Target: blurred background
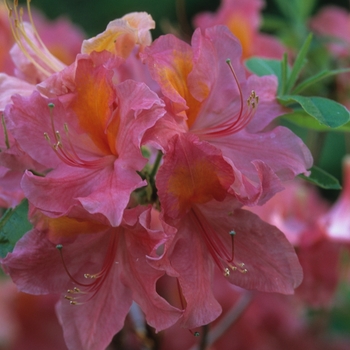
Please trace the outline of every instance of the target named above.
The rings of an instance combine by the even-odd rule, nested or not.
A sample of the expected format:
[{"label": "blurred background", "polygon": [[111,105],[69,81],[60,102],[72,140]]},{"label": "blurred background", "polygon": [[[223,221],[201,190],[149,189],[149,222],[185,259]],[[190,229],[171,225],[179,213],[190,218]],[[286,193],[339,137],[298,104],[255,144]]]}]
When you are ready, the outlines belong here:
[{"label": "blurred background", "polygon": [[[302,258],[316,253],[313,264],[320,264],[320,269],[327,272],[329,280],[338,285],[333,302],[325,307],[296,307],[293,300],[278,296],[262,295],[256,298],[260,303],[251,300],[251,295],[247,294],[241,298],[242,291],[232,290],[230,295],[222,295],[223,305],[229,301],[242,304],[248,298],[249,309],[234,331],[237,340],[241,334],[243,345],[239,348],[228,345],[226,349],[250,350],[293,349],[299,346],[299,350],[340,349],[350,349],[350,294],[349,243],[338,249],[333,260],[332,244],[325,243],[325,247],[316,251],[304,251]],[[197,13],[216,10],[221,2],[217,0],[158,0],[61,0],[57,1],[39,0],[32,0],[31,4],[33,8],[40,9],[46,17],[53,20],[59,17],[64,16],[83,29],[87,38],[102,32],[110,21],[134,11],[144,11],[150,13],[158,26],[152,33],[154,39],[162,34],[174,31],[190,36],[193,29],[192,20]],[[55,317],[54,305],[57,298],[41,298],[17,293],[14,285],[4,275],[0,280],[0,350],[15,350],[66,349],[62,337],[62,332]],[[350,133],[332,132],[311,133],[305,129],[287,124],[292,130],[306,140],[314,155],[316,164],[334,176],[342,183],[342,160],[345,154],[350,152],[346,145]],[[147,329],[147,339],[141,339],[135,336],[128,320],[124,331],[115,337],[109,349],[159,349],[170,350],[170,344],[175,342],[173,337],[189,339],[184,348],[175,345],[174,349],[193,349],[193,336],[177,329],[160,336],[154,335],[151,329]],[[305,32],[291,44],[292,37],[288,37],[283,30],[283,20],[286,28],[291,25],[275,4],[280,0],[266,0],[266,5],[262,13],[264,19],[260,30],[273,34],[277,34],[284,39],[297,51],[305,37]],[[350,4],[348,0],[320,1],[306,0],[315,3],[310,16],[315,15],[324,5],[338,5],[350,12]],[[261,330],[261,346],[257,344],[250,348],[247,341],[255,333],[246,333],[253,324]],[[340,190],[318,190],[325,199],[332,204],[338,197]],[[331,269],[339,255],[342,268],[337,271]],[[302,343],[295,337],[302,328],[304,333],[304,338]],[[277,327],[280,331],[281,339],[273,338],[274,331]],[[319,72],[325,62],[321,60],[320,67],[313,68]],[[327,87],[327,94],[332,87],[331,80]],[[349,34],[350,23],[344,30]],[[275,344],[270,349],[267,344]],[[320,289],[325,287],[320,282]],[[26,5],[23,0],[19,3]]]}]

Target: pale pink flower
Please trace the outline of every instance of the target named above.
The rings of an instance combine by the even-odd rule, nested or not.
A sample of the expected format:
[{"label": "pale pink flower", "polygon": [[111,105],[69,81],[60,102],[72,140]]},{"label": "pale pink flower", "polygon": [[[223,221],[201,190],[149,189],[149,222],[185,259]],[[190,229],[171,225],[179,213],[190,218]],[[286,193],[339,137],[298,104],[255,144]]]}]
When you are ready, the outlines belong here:
[{"label": "pale pink flower", "polygon": [[338,199],[337,200],[330,209],[326,215],[320,218],[319,222],[321,226],[325,231],[329,238],[339,242],[348,244],[350,241],[350,156],[345,156],[343,163],[343,188]]},{"label": "pale pink flower", "polygon": [[84,41],[82,45],[82,53],[85,53],[89,54],[94,51],[99,52],[106,50],[111,52],[123,58],[127,58],[130,54],[136,45],[138,45],[141,51],[146,46],[150,45],[152,41],[150,30],[155,28],[155,23],[150,15],[144,12],[134,12],[126,15],[109,23],[105,31],[97,36]]},{"label": "pale pink flower", "polygon": [[[316,307],[323,306],[327,306],[332,303],[339,280],[339,257],[341,245],[337,243],[331,238],[326,236],[324,229],[320,226],[320,222],[324,222],[330,207],[329,203],[322,199],[316,189],[305,182],[299,181],[294,181],[286,186],[285,190],[277,194],[270,200],[262,206],[257,206],[249,208],[249,210],[259,215],[261,219],[279,228],[296,248],[298,257],[304,272],[304,278],[302,284],[296,289],[296,293],[306,304]],[[327,255],[327,259],[323,258]]]},{"label": "pale pink flower", "polygon": [[226,25],[233,34],[237,37],[241,44],[243,49],[243,53],[242,58],[245,59],[254,56],[259,56],[269,58],[274,58],[281,59],[286,50],[276,37],[259,32],[261,20],[261,11],[264,5],[264,0],[222,0],[219,8],[216,13],[202,13],[197,15],[194,20],[195,26],[204,29],[216,25]]}]

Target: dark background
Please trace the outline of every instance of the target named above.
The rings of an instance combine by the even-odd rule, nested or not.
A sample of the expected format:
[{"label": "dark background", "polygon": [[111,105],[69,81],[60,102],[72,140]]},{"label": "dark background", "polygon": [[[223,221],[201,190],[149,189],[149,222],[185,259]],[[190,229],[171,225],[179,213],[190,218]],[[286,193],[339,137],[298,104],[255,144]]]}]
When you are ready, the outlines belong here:
[{"label": "dark background", "polygon": [[[57,1],[39,0],[32,0],[32,6],[39,8],[50,18],[55,18],[61,15],[68,16],[73,22],[82,26],[88,35],[92,36],[104,30],[108,22],[112,20],[120,17],[129,12],[136,11],[145,11],[151,14],[157,24],[157,28],[153,36],[156,37],[162,33],[160,27],[161,20],[167,20],[171,23],[176,23],[177,19],[176,14],[176,0],[80,0],[61,0]],[[190,21],[194,14],[203,11],[214,11],[219,5],[221,1],[215,0],[204,1],[202,0],[178,0],[185,3],[188,20]],[[320,7],[327,4],[338,5],[349,9],[349,0],[343,0],[329,1],[325,0],[318,0],[314,12]],[[266,6],[263,13],[278,14],[274,0],[266,0]]]}]

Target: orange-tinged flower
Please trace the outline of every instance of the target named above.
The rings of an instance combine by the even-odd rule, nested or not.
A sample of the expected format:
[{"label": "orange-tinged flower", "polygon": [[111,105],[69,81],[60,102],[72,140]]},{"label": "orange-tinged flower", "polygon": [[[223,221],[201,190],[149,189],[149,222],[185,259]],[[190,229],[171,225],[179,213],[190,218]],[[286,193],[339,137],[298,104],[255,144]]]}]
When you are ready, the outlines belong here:
[{"label": "orange-tinged flower", "polygon": [[152,40],[149,30],[155,28],[155,23],[150,15],[144,12],[134,12],[126,15],[119,19],[110,22],[104,32],[90,39],[84,41],[82,45],[82,53],[90,53],[94,51],[99,52],[106,50],[126,59],[137,44],[141,48],[150,44]]}]

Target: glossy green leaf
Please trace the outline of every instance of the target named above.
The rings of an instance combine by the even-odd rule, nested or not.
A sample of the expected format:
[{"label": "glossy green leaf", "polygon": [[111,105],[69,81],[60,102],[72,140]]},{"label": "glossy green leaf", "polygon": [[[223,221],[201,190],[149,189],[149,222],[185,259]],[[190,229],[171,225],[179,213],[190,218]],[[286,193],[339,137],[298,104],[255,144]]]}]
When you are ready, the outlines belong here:
[{"label": "glossy green leaf", "polygon": [[279,79],[280,81],[281,75],[281,65],[280,60],[272,59],[266,59],[258,57],[253,57],[246,60],[245,63],[246,66],[250,71],[259,76],[271,75],[275,75],[280,78]]},{"label": "glossy green leaf", "polygon": [[28,220],[28,201],[24,200],[14,209],[8,209],[2,217],[0,221],[0,257],[4,258],[8,252],[12,252],[17,241],[27,232],[31,230],[32,226]]},{"label": "glossy green leaf", "polygon": [[315,118],[320,123],[332,128],[337,128],[345,124],[350,120],[349,117],[350,117],[349,112],[346,107],[332,100],[320,97],[306,97],[298,95],[287,95],[278,98],[280,102],[287,106],[294,103],[298,103],[306,113]]},{"label": "glossy green leaf", "polygon": [[301,178],[318,186],[325,189],[337,189],[335,190],[341,189],[341,187],[338,180],[333,176],[322,169],[314,165],[311,169],[311,173],[309,177],[307,177],[303,175],[299,175]]},{"label": "glossy green leaf", "polygon": [[350,122],[347,123],[341,126],[336,128],[332,128],[321,123],[304,111],[302,110],[298,110],[291,113],[286,114],[282,116],[283,119],[288,121],[296,125],[304,128],[321,132],[337,131],[338,132],[350,132]]},{"label": "glossy green leaf", "polygon": [[293,94],[298,94],[310,86],[326,78],[336,75],[350,72],[350,68],[344,68],[346,69],[328,70],[324,70],[309,78],[305,80],[301,83],[293,90]]}]

